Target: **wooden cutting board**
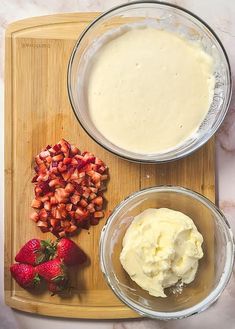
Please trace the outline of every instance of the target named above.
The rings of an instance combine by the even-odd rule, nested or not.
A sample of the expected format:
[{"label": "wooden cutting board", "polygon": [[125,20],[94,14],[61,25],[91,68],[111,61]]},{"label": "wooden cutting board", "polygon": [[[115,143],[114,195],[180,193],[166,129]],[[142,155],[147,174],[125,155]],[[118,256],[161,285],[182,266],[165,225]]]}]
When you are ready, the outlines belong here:
[{"label": "wooden cutting board", "polygon": [[70,298],[64,299],[58,296],[51,297],[49,293],[44,291],[32,293],[22,289],[11,279],[9,272],[9,265],[14,262],[14,257],[18,249],[28,240],[34,237],[45,238],[54,238],[49,234],[43,234],[29,218],[32,211],[30,206],[33,195],[33,188],[31,180],[33,174],[34,156],[44,147],[48,144],[54,144],[63,137],[72,143],[77,144],[81,150],[89,150],[104,160],[110,169],[110,180],[106,197],[108,201],[105,217],[124,198],[132,192],[148,186],[167,184],[179,185],[190,188],[203,194],[214,201],[215,195],[214,156],[214,144],[213,140],[191,156],[175,162],[159,165],[146,165],[131,163],[121,159],[107,152],[89,138],[80,126],[73,113],[68,98],[66,80],[67,68],[70,55],[76,40],[81,32],[98,14],[94,13],[75,13],[32,18],[10,24],[6,32],[5,102],[5,299],[7,304],[14,308],[28,312],[46,315],[75,318],[94,318],[98,319],[125,318],[134,318],[140,316],[124,305],[112,292],[105,282],[99,268],[98,249],[98,243],[101,229],[105,222],[104,218],[98,226],[93,227],[88,231],[82,231],[73,241],[79,241],[85,251],[90,255],[91,265],[79,271],[75,269],[72,273],[72,285],[78,287],[78,291]]}]

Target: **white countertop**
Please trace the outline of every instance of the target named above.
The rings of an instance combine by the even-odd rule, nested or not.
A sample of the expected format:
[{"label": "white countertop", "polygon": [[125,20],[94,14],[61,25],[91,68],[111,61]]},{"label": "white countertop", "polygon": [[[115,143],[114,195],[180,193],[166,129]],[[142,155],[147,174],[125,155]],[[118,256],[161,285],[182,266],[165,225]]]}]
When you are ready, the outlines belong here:
[{"label": "white countertop", "polygon": [[[143,319],[139,320],[113,321],[71,320],[30,315],[25,313],[11,310],[3,304],[3,266],[0,266],[0,329],[39,329],[48,327],[72,329],[73,328],[106,329],[170,329],[182,329],[186,328],[195,329],[200,327],[203,329],[235,329],[235,272],[234,272],[229,284],[218,301],[208,310],[196,316],[187,319],[165,322]],[[92,11],[103,11],[127,1],[115,0],[26,0],[1,0],[0,5],[0,47],[1,51],[0,82],[0,115],[0,148],[1,156],[0,160],[1,176],[0,182],[3,182],[3,102],[3,74],[4,30],[9,23],[23,18],[65,12]],[[217,194],[219,205],[227,217],[235,234],[235,94],[231,103],[229,112],[224,123],[217,134],[216,150],[217,168]],[[232,68],[235,72],[235,1],[231,0],[180,0],[172,1],[168,1],[186,8],[198,15],[208,23],[216,32],[222,41],[226,49],[229,56]],[[0,250],[0,259],[3,264],[3,184],[0,184],[0,226],[0,239],[1,243]]]}]

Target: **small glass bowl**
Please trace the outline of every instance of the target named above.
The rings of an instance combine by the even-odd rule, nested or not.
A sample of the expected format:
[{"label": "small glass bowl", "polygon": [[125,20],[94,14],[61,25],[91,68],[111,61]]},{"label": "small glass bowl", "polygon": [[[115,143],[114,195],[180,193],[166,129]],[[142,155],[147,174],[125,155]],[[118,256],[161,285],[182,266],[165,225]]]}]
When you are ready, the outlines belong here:
[{"label": "small glass bowl", "polygon": [[[108,219],[102,231],[100,239],[100,263],[101,269],[107,282],[115,294],[128,306],[137,312],[144,316],[163,320],[184,318],[202,311],[208,308],[211,304],[215,302],[226,286],[232,273],[234,258],[234,245],[233,234],[226,219],[220,210],[209,200],[203,196],[190,190],[181,187],[165,186],[160,186],[142,190],[131,195],[118,205]],[[177,283],[175,286],[165,289],[166,298],[156,297],[150,295],[133,281],[125,271],[122,266],[119,259],[122,248],[122,241],[126,231],[135,216],[146,209],[151,208],[161,208],[163,207],[180,211],[192,218],[197,228],[202,235],[204,239],[202,246],[204,254],[203,258],[199,262],[198,272],[193,282],[187,285],[184,285],[182,291],[178,290]]]},{"label": "small glass bowl", "polygon": [[[232,89],[232,83],[230,66],[228,58],[222,44],[213,30],[204,22],[198,17],[192,13],[182,8],[175,5],[162,2],[152,1],[139,1],[124,4],[109,10],[101,15],[90,24],[81,35],[76,44],[70,58],[67,81],[69,98],[75,115],[82,126],[89,135],[98,143],[106,149],[117,155],[132,161],[154,163],[165,162],[181,158],[191,153],[206,143],[209,139],[217,130],[221,124],[227,112],[231,97]],[[95,126],[90,116],[87,101],[87,73],[92,62],[95,51],[93,51],[100,39],[122,27],[131,24],[144,24],[151,25],[158,29],[162,29],[176,33],[191,41],[195,41],[209,54],[213,57],[215,65],[213,74],[216,82],[214,92],[213,100],[208,113],[198,130],[182,144],[176,146],[172,149],[160,153],[146,154],[131,152],[115,145],[102,135],[102,133]]]}]

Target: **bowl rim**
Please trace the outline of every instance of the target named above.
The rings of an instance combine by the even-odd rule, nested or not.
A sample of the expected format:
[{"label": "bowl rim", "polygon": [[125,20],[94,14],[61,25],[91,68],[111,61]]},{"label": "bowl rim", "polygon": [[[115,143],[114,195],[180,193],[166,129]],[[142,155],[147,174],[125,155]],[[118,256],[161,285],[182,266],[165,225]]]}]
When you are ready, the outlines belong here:
[{"label": "bowl rim", "polygon": [[[214,135],[221,125],[228,111],[232,95],[233,84],[231,68],[230,62],[224,46],[215,32],[204,20],[189,10],[177,5],[163,1],[147,0],[143,0],[139,1],[136,1],[125,3],[115,6],[101,14],[96,18],[85,28],[76,42],[71,54],[68,64],[67,73],[67,88],[68,96],[74,115],[83,129],[89,136],[93,140],[103,148],[115,155],[123,159],[139,163],[165,163],[180,159],[188,155],[193,153],[201,147]],[[86,129],[79,115],[79,109],[77,112],[73,98],[73,94],[71,86],[71,72],[75,56],[80,44],[87,33],[99,21],[111,13],[126,7],[132,7],[139,4],[153,4],[173,8],[183,12],[197,20],[210,32],[215,39],[221,49],[224,56],[228,71],[228,95],[225,106],[224,112],[219,121],[217,120],[212,130],[206,132],[200,142],[182,151],[182,153],[169,156],[162,159],[158,159],[160,153],[151,154],[152,158],[143,159],[139,157],[138,153],[133,152],[133,156],[124,155],[121,151],[113,149],[100,139],[98,141],[92,133]],[[141,154],[142,157],[147,155]]]},{"label": "bowl rim", "polygon": [[[224,214],[213,202],[203,195],[197,192],[184,187],[171,185],[160,185],[142,189],[133,193],[128,196],[121,202],[117,205],[107,219],[105,224],[101,232],[99,244],[99,253],[100,267],[106,282],[107,282],[110,287],[117,297],[125,304],[141,315],[156,319],[163,320],[180,319],[188,317],[195,314],[198,314],[205,310],[217,300],[227,285],[231,277],[234,263],[235,249],[235,243],[233,234],[230,226]],[[217,217],[222,225],[227,239],[226,258],[224,270],[215,289],[206,297],[200,302],[193,306],[180,311],[168,312],[152,311],[144,308],[126,298],[112,283],[109,277],[108,278],[104,257],[105,250],[104,245],[105,236],[107,229],[110,225],[119,211],[132,200],[148,192],[174,192],[190,196],[203,204],[217,215]]]}]

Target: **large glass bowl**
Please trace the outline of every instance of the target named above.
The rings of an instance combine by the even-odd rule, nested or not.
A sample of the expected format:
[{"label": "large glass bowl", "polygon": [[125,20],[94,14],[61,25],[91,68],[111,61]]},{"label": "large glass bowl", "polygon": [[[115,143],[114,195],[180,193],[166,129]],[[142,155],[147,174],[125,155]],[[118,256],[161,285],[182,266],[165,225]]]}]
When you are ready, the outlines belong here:
[{"label": "large glass bowl", "polygon": [[[208,308],[212,303],[216,301],[226,286],[228,282],[232,272],[234,257],[234,245],[232,232],[226,219],[219,209],[210,201],[202,195],[182,187],[160,186],[142,190],[131,195],[118,205],[108,219],[102,231],[100,239],[100,265],[105,278],[115,294],[127,305],[142,315],[163,320],[183,318],[200,312]],[[181,291],[177,285],[173,287],[165,289],[166,298],[156,297],[149,295],[148,292],[139,287],[129,276],[122,267],[119,258],[122,247],[122,241],[126,231],[135,216],[146,209],[151,208],[161,208],[163,207],[168,208],[182,212],[192,218],[197,228],[202,235],[204,239],[202,246],[204,254],[203,258],[199,262],[198,271],[194,281],[188,285],[185,285]]]},{"label": "large glass bowl", "polygon": [[[227,111],[230,102],[232,87],[230,65],[225,51],[219,39],[211,28],[197,16],[190,12],[175,5],[162,2],[152,1],[139,1],[121,5],[110,10],[101,15],[90,24],[81,35],[75,46],[71,56],[68,68],[68,92],[73,111],[82,126],[85,130],[95,141],[108,150],[120,156],[133,161],[154,163],[155,162],[165,162],[183,157],[194,151],[207,142],[210,137],[216,132],[223,120]],[[215,63],[214,68],[215,85],[213,101],[210,107],[209,111],[197,132],[195,133],[182,144],[175,147],[169,151],[151,154],[140,154],[128,151],[117,146],[112,143],[106,138],[102,134],[96,127],[92,121],[89,112],[86,93],[87,89],[87,73],[93,56],[95,52],[93,51],[99,41],[111,32],[127,24],[146,24],[153,24],[155,28],[170,31],[182,35],[189,40],[198,42],[205,51],[213,57]]]}]

